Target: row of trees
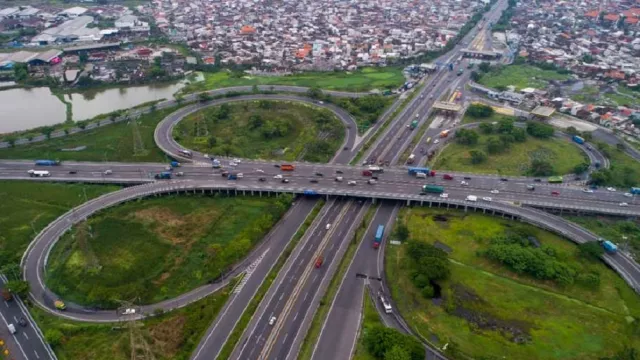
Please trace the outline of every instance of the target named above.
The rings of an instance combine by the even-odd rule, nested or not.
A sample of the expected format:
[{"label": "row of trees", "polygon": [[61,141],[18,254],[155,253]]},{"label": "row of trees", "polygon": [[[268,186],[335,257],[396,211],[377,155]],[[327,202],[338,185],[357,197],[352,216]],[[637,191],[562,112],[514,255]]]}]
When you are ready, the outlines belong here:
[{"label": "row of trees", "polygon": [[421,343],[411,336],[399,332],[398,330],[380,325],[376,325],[365,329],[363,336],[363,340],[368,352],[377,359],[382,360],[424,360],[425,356],[425,350]]},{"label": "row of trees", "polygon": [[407,243],[407,253],[411,259],[410,268],[411,270],[410,277],[414,285],[421,290],[421,294],[426,298],[432,298],[436,295],[434,286],[439,281],[447,279],[450,275],[450,265],[447,253],[440,249],[430,244],[420,241],[411,238]]},{"label": "row of trees", "polygon": [[470,116],[474,118],[486,118],[492,116],[494,113],[494,109],[490,106],[483,104],[474,104],[476,103],[469,105],[465,114]]}]

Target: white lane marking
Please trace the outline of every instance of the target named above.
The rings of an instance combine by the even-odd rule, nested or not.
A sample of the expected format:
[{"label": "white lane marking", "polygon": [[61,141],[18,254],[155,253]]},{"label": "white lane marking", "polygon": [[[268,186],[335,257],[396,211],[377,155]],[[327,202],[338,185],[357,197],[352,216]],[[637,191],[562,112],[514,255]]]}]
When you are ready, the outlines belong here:
[{"label": "white lane marking", "polygon": [[28,340],[29,340],[29,338],[26,332],[22,332],[23,336]]},{"label": "white lane marking", "polygon": [[279,300],[283,300],[282,299],[284,295],[284,293],[282,293],[279,298]]},{"label": "white lane marking", "polygon": [[294,322],[296,320],[299,313],[300,312],[296,312],[294,317],[293,320]]},{"label": "white lane marking", "polygon": [[34,350],[34,353],[37,359],[38,358],[39,359],[40,358],[37,352]]},{"label": "white lane marking", "polygon": [[284,345],[288,336],[288,333],[286,333],[283,339],[283,342],[282,342]]},{"label": "white lane marking", "polygon": [[308,295],[308,291],[306,294],[305,292],[305,297],[304,297],[303,301],[306,301]]}]

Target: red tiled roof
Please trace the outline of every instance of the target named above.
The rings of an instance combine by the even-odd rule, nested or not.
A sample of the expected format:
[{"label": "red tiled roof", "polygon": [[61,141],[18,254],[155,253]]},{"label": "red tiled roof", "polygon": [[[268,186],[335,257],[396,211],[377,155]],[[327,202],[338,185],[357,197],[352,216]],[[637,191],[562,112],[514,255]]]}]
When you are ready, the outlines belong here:
[{"label": "red tiled roof", "polygon": [[586,13],[585,14],[586,17],[598,18],[599,14],[598,10],[593,10]]},{"label": "red tiled roof", "polygon": [[604,20],[611,21],[617,21],[619,19],[619,15],[615,14],[608,14],[604,16]]},{"label": "red tiled roof", "polygon": [[639,21],[640,20],[636,17],[627,17],[629,18],[625,18],[624,22],[628,24],[637,24]]}]

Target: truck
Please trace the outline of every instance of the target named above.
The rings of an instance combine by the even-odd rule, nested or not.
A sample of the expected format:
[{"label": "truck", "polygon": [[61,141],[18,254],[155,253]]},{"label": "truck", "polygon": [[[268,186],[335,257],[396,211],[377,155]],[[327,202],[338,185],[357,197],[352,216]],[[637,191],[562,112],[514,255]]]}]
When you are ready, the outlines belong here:
[{"label": "truck", "polygon": [[552,176],[548,178],[548,183],[563,183],[563,177],[561,176]]},{"label": "truck", "polygon": [[8,289],[4,288],[3,288],[1,292],[3,300],[7,302],[11,301],[13,298],[12,294],[11,293]]},{"label": "truck", "polygon": [[308,196],[316,196],[319,194],[314,190],[304,190],[303,193],[303,195]]},{"label": "truck", "polygon": [[282,164],[280,167],[281,170],[284,171],[293,171],[295,170],[295,166],[290,164]]},{"label": "truck", "polygon": [[227,176],[227,180],[237,180],[238,178],[236,174],[230,174]]},{"label": "truck", "polygon": [[218,160],[217,159],[213,159],[212,162],[212,166],[215,170],[216,169],[221,167],[221,162]]},{"label": "truck", "polygon": [[51,176],[51,175],[49,171],[33,170],[29,170],[28,173],[31,177],[47,177]]},{"label": "truck", "polygon": [[172,175],[172,173],[167,171],[165,171],[154,175],[154,178],[157,179],[171,179]]},{"label": "truck", "polygon": [[188,150],[180,150],[181,155],[185,156],[186,157],[191,158],[192,156],[192,152]]},{"label": "truck", "polygon": [[378,249],[382,240],[384,233],[384,225],[380,224],[377,229],[376,232],[373,244],[373,248],[376,249]]},{"label": "truck", "polygon": [[444,192],[444,188],[445,187],[432,184],[427,184],[422,187],[422,191],[426,193],[429,193],[440,194]]},{"label": "truck", "polygon": [[368,168],[371,172],[376,173],[383,173],[384,171],[381,167],[372,165]]},{"label": "truck", "polygon": [[598,241],[604,249],[606,253],[613,254],[615,254],[617,251],[617,245],[610,241],[602,238],[599,238]]},{"label": "truck", "polygon": [[66,308],[66,306],[64,302],[60,300],[56,300],[55,302],[54,300],[54,305],[56,309],[61,310],[65,310]]},{"label": "truck", "polygon": [[172,161],[171,160],[170,165],[172,168],[179,167],[182,165],[178,162],[176,161]]},{"label": "truck", "polygon": [[448,137],[449,133],[449,130],[445,130],[440,133],[440,138],[444,138]]},{"label": "truck", "polygon": [[454,65],[453,63],[449,63],[448,66],[449,71],[453,71]]},{"label": "truck", "polygon": [[577,135],[574,135],[572,138],[573,141],[578,144],[584,144],[585,142],[584,138],[581,137]]},{"label": "truck", "polygon": [[436,173],[429,168],[427,167],[409,167],[408,170],[408,175],[415,175],[419,173],[422,173],[428,176],[434,176],[435,174]]},{"label": "truck", "polygon": [[407,160],[408,165],[409,164],[413,164],[415,160],[415,154],[410,154],[410,155]]},{"label": "truck", "polygon": [[466,197],[466,201],[475,202],[477,201],[477,196],[473,195],[469,195]]},{"label": "truck", "polygon": [[386,90],[382,92],[383,97],[384,96],[388,96],[392,95],[392,91],[390,90]]},{"label": "truck", "polygon": [[418,124],[418,120],[413,120],[409,126],[410,129],[413,130],[416,128],[417,128]]},{"label": "truck", "polygon": [[630,189],[630,193],[634,195],[640,195],[640,188],[638,187],[631,187]]},{"label": "truck", "polygon": [[55,166],[60,165],[60,161],[58,160],[36,160],[35,163],[35,165],[42,166]]}]

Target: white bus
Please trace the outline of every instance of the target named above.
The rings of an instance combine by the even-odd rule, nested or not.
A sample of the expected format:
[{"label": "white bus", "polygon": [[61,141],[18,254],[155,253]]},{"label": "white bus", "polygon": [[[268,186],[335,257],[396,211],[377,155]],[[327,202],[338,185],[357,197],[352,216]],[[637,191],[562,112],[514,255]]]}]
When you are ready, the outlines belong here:
[{"label": "white bus", "polygon": [[33,170],[29,170],[28,172],[31,177],[47,177],[51,176],[50,172],[48,171]]},{"label": "white bus", "polygon": [[385,299],[383,295],[379,295],[379,298],[384,308],[385,312],[385,313],[389,314],[392,313],[392,308],[389,302]]}]

